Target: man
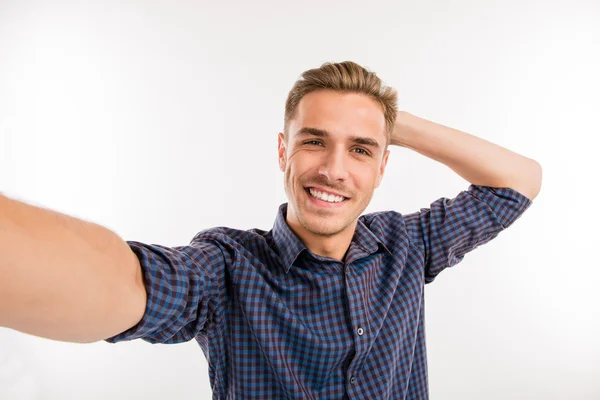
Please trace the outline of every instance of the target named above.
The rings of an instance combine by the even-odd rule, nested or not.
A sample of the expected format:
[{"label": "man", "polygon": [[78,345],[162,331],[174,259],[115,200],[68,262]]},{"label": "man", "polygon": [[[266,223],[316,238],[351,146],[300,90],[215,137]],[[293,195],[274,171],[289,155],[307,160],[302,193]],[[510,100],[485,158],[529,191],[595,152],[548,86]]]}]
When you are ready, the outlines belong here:
[{"label": "man", "polygon": [[[209,375],[214,399],[428,399],[428,385],[424,322],[424,284],[429,283],[444,269],[460,262],[466,253],[494,238],[523,214],[540,190],[542,173],[539,163],[474,136],[398,111],[396,90],[384,86],[377,76],[354,62],[330,63],[304,72],[291,90],[286,103],[284,129],[278,136],[279,160],[288,201],[280,206],[272,230],[213,228],[198,233],[187,246],[169,247],[122,240],[103,227],[4,198],[0,204],[0,277],[0,325],[59,340],[85,342],[104,340],[111,343],[139,338],[151,343],[175,343],[197,339],[209,363]],[[405,215],[393,211],[362,214],[383,177],[389,154],[388,145],[405,146],[447,165],[472,184],[453,199],[441,198],[417,212]]]}]

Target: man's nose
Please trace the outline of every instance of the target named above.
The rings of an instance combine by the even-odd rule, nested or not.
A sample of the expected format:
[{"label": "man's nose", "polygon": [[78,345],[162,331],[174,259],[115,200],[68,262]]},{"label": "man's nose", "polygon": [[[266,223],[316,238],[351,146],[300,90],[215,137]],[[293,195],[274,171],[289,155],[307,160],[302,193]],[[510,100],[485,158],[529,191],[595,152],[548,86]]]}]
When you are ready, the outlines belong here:
[{"label": "man's nose", "polygon": [[348,173],[344,151],[340,151],[336,150],[328,153],[322,163],[318,170],[319,174],[326,176],[330,181],[343,181],[347,179]]}]

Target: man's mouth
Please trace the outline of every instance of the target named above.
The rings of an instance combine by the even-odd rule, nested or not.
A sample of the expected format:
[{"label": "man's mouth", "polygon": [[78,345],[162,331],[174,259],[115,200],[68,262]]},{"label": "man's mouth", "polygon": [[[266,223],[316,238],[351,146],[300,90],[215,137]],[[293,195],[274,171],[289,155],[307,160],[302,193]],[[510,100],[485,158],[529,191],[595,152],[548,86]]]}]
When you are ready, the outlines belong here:
[{"label": "man's mouth", "polygon": [[305,190],[311,198],[319,200],[324,202],[333,204],[342,203],[350,198],[334,194],[321,190],[313,188],[309,186],[304,188]]}]

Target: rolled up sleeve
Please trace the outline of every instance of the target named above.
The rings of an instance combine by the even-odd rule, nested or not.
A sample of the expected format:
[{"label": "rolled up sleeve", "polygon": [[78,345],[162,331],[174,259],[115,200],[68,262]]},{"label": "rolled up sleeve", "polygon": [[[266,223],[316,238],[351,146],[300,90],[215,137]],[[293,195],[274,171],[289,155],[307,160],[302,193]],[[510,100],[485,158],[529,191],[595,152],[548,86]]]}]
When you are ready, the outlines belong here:
[{"label": "rolled up sleeve", "polygon": [[218,286],[225,268],[225,258],[217,242],[197,240],[186,246],[167,247],[162,245],[141,243],[136,241],[126,241],[139,259],[142,268],[147,297],[145,312],[141,320],[133,327],[104,341],[111,343],[131,340],[139,338],[150,343],[176,343],[189,341],[205,329],[208,318],[218,306]]},{"label": "rolled up sleeve", "polygon": [[463,260],[464,255],[494,238],[502,231],[514,223],[531,205],[532,201],[520,192],[510,188],[498,188],[471,184],[468,189],[462,191],[455,197],[451,199],[443,197],[431,203],[429,208],[422,208],[417,212],[404,216],[407,230],[413,244],[423,252],[425,271],[425,283],[431,283],[439,273],[447,267],[451,267]]}]

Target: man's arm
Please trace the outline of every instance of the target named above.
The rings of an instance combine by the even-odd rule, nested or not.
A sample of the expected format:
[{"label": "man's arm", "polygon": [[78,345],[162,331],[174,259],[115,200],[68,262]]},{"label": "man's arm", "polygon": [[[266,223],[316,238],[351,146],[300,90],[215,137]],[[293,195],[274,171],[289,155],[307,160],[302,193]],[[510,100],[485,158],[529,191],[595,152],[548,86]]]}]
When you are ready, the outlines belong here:
[{"label": "man's arm", "polygon": [[97,341],[121,332],[135,325],[144,315],[146,303],[146,293],[139,261],[126,242],[113,232],[99,225],[11,199],[0,195],[0,325],[27,333],[56,340],[85,343]]},{"label": "man's arm", "polygon": [[537,196],[541,188],[542,176],[542,169],[539,163],[532,159],[525,157],[493,143],[461,131],[426,120],[402,111],[397,114],[395,128],[391,138],[390,144],[409,148],[446,165],[472,184],[502,188],[507,187],[515,190],[532,200]]}]

